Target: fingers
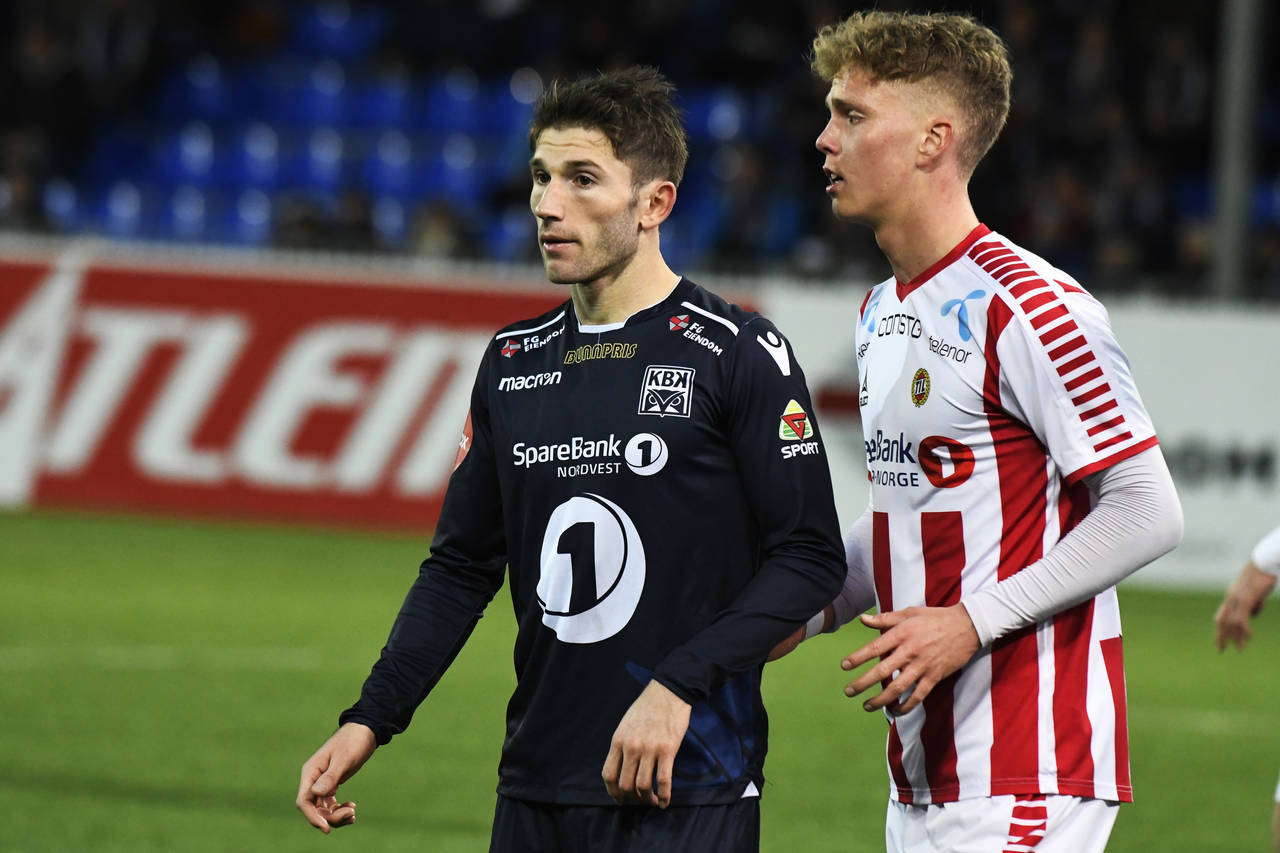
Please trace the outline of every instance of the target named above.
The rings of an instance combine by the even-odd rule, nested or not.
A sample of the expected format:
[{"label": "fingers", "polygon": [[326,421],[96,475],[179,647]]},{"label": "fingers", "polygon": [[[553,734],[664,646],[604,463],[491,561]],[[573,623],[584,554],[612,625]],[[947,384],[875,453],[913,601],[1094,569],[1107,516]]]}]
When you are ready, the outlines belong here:
[{"label": "fingers", "polygon": [[602,771],[602,777],[608,793],[619,805],[623,804],[625,796],[619,781],[622,767],[622,748],[615,742],[611,746]]},{"label": "fingers", "polygon": [[616,742],[612,747],[601,773],[608,793],[620,805],[637,803],[665,808],[670,804],[674,759],[674,753],[646,750],[638,744],[629,749]]},{"label": "fingers", "polygon": [[657,792],[655,805],[664,809],[670,804],[673,778],[674,754],[662,757],[658,764],[656,772]]}]

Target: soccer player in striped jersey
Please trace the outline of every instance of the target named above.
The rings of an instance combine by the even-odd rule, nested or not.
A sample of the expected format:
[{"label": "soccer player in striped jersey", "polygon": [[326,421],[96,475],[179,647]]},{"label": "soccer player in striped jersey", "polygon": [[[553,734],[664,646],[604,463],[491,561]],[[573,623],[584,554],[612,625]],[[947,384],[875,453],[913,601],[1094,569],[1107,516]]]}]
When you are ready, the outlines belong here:
[{"label": "soccer player in striped jersey", "polygon": [[[1222,603],[1215,614],[1216,641],[1219,652],[1224,651],[1229,643],[1242,651],[1253,636],[1249,621],[1260,613],[1280,574],[1280,526],[1264,536],[1255,546],[1240,573],[1227,590]],[[1280,783],[1275,792],[1276,805],[1273,811],[1272,824],[1273,849],[1280,853]]]},{"label": "soccer player in striped jersey", "polygon": [[856,345],[870,489],[870,505],[845,537],[849,572],[844,593],[809,629],[834,628],[876,602],[879,610],[861,621],[881,634],[844,658],[846,671],[876,661],[845,688],[851,698],[882,684],[863,707],[887,712],[890,793],[885,839],[889,850],[1102,851],[1121,802],[1131,800],[1120,623],[1115,583],[1176,545],[1182,532],[1181,509],[1150,420],[1103,307],[1072,277],[980,223],[968,197],[968,179],[1006,122],[1011,76],[1005,45],[993,31],[966,16],[872,11],[820,30],[814,42],[813,68],[828,84],[829,120],[817,139],[834,214],[870,226],[895,275],[871,290],[860,309]]}]

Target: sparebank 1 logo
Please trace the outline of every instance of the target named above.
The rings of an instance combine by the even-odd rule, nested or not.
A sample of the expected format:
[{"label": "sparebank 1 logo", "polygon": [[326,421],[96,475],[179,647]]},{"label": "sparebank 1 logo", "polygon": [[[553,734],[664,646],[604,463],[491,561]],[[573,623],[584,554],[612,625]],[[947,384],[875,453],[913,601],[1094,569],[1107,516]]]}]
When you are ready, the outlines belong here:
[{"label": "sparebank 1 logo", "polygon": [[540,555],[540,575],[536,589],[537,598],[543,613],[542,622],[554,631],[561,642],[577,644],[596,643],[615,635],[625,627],[634,613],[644,587],[646,570],[644,550],[634,523],[618,505],[595,493],[582,493],[559,505],[548,520]]},{"label": "sparebank 1 logo", "polygon": [[941,316],[948,316],[953,308],[957,309],[957,315],[958,329],[961,340],[966,342],[972,340],[972,335],[969,324],[969,318],[965,302],[972,300],[980,299],[986,295],[984,290],[979,289],[971,291],[966,297],[949,300],[942,305]]}]

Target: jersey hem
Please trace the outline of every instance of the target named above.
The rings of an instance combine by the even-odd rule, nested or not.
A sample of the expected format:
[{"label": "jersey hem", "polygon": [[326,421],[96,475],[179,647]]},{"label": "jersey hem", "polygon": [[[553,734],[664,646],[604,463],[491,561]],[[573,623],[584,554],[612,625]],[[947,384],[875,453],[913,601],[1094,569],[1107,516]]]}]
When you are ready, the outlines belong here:
[{"label": "jersey hem", "polygon": [[[1127,785],[1102,787],[1091,781],[1066,779],[1058,780],[1056,789],[1051,791],[1034,779],[1011,779],[992,782],[987,790],[961,796],[958,785],[949,785],[923,792],[891,786],[890,800],[908,805],[933,805],[1005,795],[1027,796],[1032,795],[1061,795],[1125,803],[1133,802],[1132,786]],[[929,795],[926,803],[924,793]]]},{"label": "jersey hem", "polygon": [[[598,791],[523,783],[503,780],[498,784],[496,791],[499,795],[519,800],[562,805],[613,806],[619,805],[606,792],[602,781]],[[672,790],[670,806],[693,806],[733,804],[741,800],[749,785],[754,783],[757,792],[752,798],[763,799],[764,779],[760,776],[747,778],[735,783],[732,787],[696,790]]]}]

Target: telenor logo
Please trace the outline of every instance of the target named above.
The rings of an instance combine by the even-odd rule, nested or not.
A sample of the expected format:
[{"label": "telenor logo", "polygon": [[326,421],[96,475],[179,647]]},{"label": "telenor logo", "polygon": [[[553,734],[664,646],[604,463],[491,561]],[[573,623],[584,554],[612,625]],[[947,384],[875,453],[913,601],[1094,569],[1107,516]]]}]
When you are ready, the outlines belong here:
[{"label": "telenor logo", "polygon": [[648,365],[643,381],[638,414],[684,417],[690,417],[692,392],[695,369],[663,365]]},{"label": "telenor logo", "polygon": [[796,441],[812,437],[814,431],[807,414],[797,401],[791,400],[781,416],[779,427],[779,438],[789,441]]}]

